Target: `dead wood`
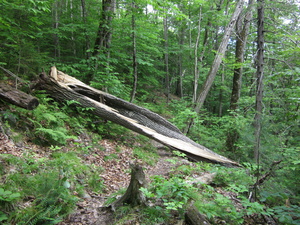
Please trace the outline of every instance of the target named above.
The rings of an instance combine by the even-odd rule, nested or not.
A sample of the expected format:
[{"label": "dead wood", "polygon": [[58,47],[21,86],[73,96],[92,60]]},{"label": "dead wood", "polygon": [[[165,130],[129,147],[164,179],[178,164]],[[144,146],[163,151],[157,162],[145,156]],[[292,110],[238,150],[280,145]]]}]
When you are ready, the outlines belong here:
[{"label": "dead wood", "polygon": [[275,161],[271,164],[268,172],[267,172],[259,178],[253,186],[255,187],[263,184],[269,177],[273,175],[275,167],[281,163],[283,161],[281,160],[277,161]]},{"label": "dead wood", "polygon": [[28,110],[32,110],[36,108],[39,104],[39,103],[38,99],[26,93],[11,87],[11,86],[4,84],[0,84],[0,98],[14,105],[24,108]]},{"label": "dead wood", "polygon": [[191,204],[186,211],[185,216],[185,223],[188,225],[210,225],[210,224],[207,220],[204,215],[202,215],[199,211],[194,205],[195,204]]},{"label": "dead wood", "polygon": [[131,167],[131,178],[130,183],[124,195],[109,206],[114,212],[116,208],[125,204],[129,204],[133,207],[139,205],[146,205],[146,199],[144,195],[140,189],[142,187],[146,187],[146,183],[145,174],[142,167],[136,164],[132,164]]},{"label": "dead wood", "polygon": [[41,90],[43,89],[54,98],[59,101],[68,101],[72,100],[78,102],[78,106],[92,108],[94,109],[90,112],[104,119],[109,120],[157,141],[167,146],[185,153],[190,159],[197,161],[205,161],[238,166],[239,164],[233,161],[215,153],[203,146],[193,141],[187,137],[175,126],[159,115],[151,111],[104,92],[91,87],[72,77],[57,70],[57,80],[45,74],[41,74],[37,84]]}]

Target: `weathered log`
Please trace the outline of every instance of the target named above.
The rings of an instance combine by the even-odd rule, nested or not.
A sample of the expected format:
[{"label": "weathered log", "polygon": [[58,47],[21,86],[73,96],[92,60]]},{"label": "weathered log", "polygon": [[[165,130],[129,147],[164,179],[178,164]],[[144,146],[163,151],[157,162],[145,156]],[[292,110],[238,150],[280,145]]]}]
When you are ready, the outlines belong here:
[{"label": "weathered log", "polygon": [[185,223],[188,225],[210,225],[210,224],[207,220],[204,215],[202,215],[199,211],[194,205],[195,204],[191,204],[186,211],[185,216]]},{"label": "weathered log", "polygon": [[122,197],[118,199],[109,206],[114,212],[117,207],[124,205],[122,204],[128,204],[132,206],[133,207],[139,205],[145,205],[146,203],[146,199],[144,195],[140,189],[142,187],[146,187],[146,181],[144,172],[142,167],[136,164],[132,164],[131,167],[131,178],[130,183],[125,193]]},{"label": "weathered log", "polygon": [[24,108],[28,110],[32,110],[36,108],[39,104],[39,103],[38,99],[26,93],[11,87],[11,86],[3,84],[0,84],[0,98],[14,105]]},{"label": "weathered log", "polygon": [[205,161],[230,165],[239,165],[238,163],[224,157],[193,141],[180,132],[178,128],[159,115],[147,109],[143,108],[114,96],[91,87],[72,77],[57,70],[57,80],[50,77],[45,74],[40,74],[40,79],[37,84],[40,88],[45,90],[54,98],[59,101],[63,101],[74,100],[78,102],[78,106],[84,107],[93,108],[90,112],[98,116],[111,121],[157,141],[167,146],[185,153],[190,159],[197,161]]}]

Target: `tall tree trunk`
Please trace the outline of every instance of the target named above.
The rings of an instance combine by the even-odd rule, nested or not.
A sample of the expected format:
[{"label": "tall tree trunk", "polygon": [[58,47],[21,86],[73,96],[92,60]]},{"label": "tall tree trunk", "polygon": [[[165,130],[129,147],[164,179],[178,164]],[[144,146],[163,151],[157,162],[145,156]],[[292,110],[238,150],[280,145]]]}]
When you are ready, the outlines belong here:
[{"label": "tall tree trunk", "polygon": [[225,78],[225,73],[224,69],[225,71],[224,65],[222,65],[223,69],[222,67],[221,80],[221,87],[219,93],[219,105],[218,116],[220,117],[222,116],[223,108],[223,89]]},{"label": "tall tree trunk", "polygon": [[[244,17],[239,17],[236,28],[237,34],[235,57],[236,65],[234,69],[233,84],[231,97],[230,108],[231,110],[235,110],[238,108],[238,104],[240,96],[242,79],[243,68],[244,58],[244,54],[247,40],[250,26],[250,22],[252,18],[252,12],[253,0],[249,0],[247,11]],[[243,26],[242,28],[242,24],[243,22]]]},{"label": "tall tree trunk", "polygon": [[201,22],[202,12],[202,8],[200,5],[199,12],[198,28],[198,31],[195,45],[194,54],[194,81],[193,98],[193,102],[196,102],[197,91],[198,87],[199,74],[198,61],[199,61],[198,54],[198,47],[200,38],[201,28]]},{"label": "tall tree trunk", "polygon": [[[195,112],[198,113],[202,107],[209,91],[216,76],[218,70],[222,61],[222,59],[226,51],[230,36],[235,26],[237,19],[241,12],[243,8],[243,6],[244,0],[239,0],[237,4],[234,12],[227,27],[226,27],[222,41],[220,44],[213,63],[205,81],[198,96],[196,101]],[[183,132],[188,133],[190,129],[190,128],[193,124],[194,119],[191,119],[189,123]]]},{"label": "tall tree trunk", "polygon": [[257,58],[256,62],[257,64],[256,81],[257,85],[256,90],[256,102],[255,107],[256,111],[254,121],[255,135],[254,156],[254,160],[259,164],[260,139],[261,133],[261,122],[263,105],[262,101],[263,97],[263,89],[264,67],[264,0],[259,0],[257,1],[258,5],[257,7],[258,17],[257,42]]},{"label": "tall tree trunk", "polygon": [[132,55],[133,75],[134,79],[133,84],[131,95],[130,102],[133,102],[135,97],[137,86],[138,75],[137,74],[137,68],[136,49],[136,32],[135,15],[135,4],[134,0],[132,2],[132,39],[133,51]]},{"label": "tall tree trunk", "polygon": [[[107,76],[109,75],[109,70],[110,62],[109,64],[110,54],[110,48],[112,36],[112,32],[111,23],[115,13],[116,7],[116,0],[103,0],[102,3],[102,7],[101,16],[98,29],[93,52],[93,56],[96,56],[100,54],[104,54],[106,57],[106,62],[104,62],[104,71]],[[88,83],[93,80],[93,78],[94,74],[91,73],[87,76],[86,81]],[[98,63],[96,63],[95,68],[96,72],[98,68]]]},{"label": "tall tree trunk", "polygon": [[93,55],[97,55],[103,49],[108,55],[111,42],[112,35],[111,24],[116,8],[116,0],[103,0],[102,3],[102,8],[101,17],[98,29],[97,36],[95,42]]},{"label": "tall tree trunk", "polygon": [[[257,0],[257,53],[256,64],[257,68],[256,75],[256,100],[255,109],[256,111],[254,119],[254,134],[255,138],[254,149],[254,159],[258,166],[256,173],[256,177],[257,181],[256,184],[258,184],[260,179],[260,150],[261,138],[260,140],[262,126],[261,125],[263,105],[263,90],[264,68],[264,12],[264,4],[265,4],[264,0]],[[258,185],[254,185],[254,202],[257,199]]]},{"label": "tall tree trunk", "polygon": [[168,23],[167,8],[166,10],[166,14],[163,20],[164,29],[164,33],[165,49],[165,71],[166,75],[165,80],[167,99],[167,103],[169,102],[170,88],[169,68],[169,58],[168,41]]},{"label": "tall tree trunk", "polygon": [[[230,110],[235,111],[238,109],[238,104],[240,97],[242,80],[243,70],[244,56],[248,35],[250,26],[250,22],[252,18],[252,14],[253,0],[249,0],[248,7],[244,17],[240,16],[238,19],[236,27],[236,34],[237,32],[236,40],[235,59],[236,65],[234,69],[233,80],[232,91],[230,105]],[[239,135],[237,129],[233,128],[228,132],[226,143],[226,147],[228,151],[236,152],[237,148],[235,143],[238,141]],[[236,114],[232,114],[233,116]]]},{"label": "tall tree trunk", "polygon": [[[59,26],[59,16],[58,11],[60,8],[58,0],[56,0],[53,4],[53,17],[54,21],[53,26],[55,30],[57,30]],[[60,59],[60,45],[59,41],[58,30],[54,35],[54,58],[59,59]]]},{"label": "tall tree trunk", "polygon": [[89,59],[90,57],[90,51],[86,51],[90,49],[90,38],[87,32],[86,26],[87,24],[87,14],[85,0],[81,0],[82,17],[83,21],[85,26],[84,25],[83,31],[85,35],[85,46],[86,58]]},{"label": "tall tree trunk", "polygon": [[[74,35],[74,31],[72,29],[71,33],[72,49],[74,57],[76,57],[76,43]],[[70,15],[71,22],[73,25],[74,21],[73,8],[73,0],[70,0],[70,10],[71,14]]]},{"label": "tall tree trunk", "polygon": [[184,27],[185,23],[183,22],[182,22],[179,27],[179,31],[178,44],[179,44],[180,52],[178,56],[178,78],[176,84],[176,90],[175,92],[178,97],[182,98],[183,96],[183,79],[185,72],[185,71],[183,68],[183,48],[185,36],[185,31]]}]

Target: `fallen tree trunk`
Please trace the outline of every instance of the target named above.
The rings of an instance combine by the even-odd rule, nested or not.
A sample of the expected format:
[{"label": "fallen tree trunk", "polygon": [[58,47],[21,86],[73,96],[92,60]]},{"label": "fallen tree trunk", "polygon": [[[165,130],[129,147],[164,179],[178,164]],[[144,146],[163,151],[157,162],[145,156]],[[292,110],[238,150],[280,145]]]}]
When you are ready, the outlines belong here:
[{"label": "fallen tree trunk", "polygon": [[187,209],[185,215],[185,223],[188,225],[210,225],[210,224],[204,215],[200,213],[198,209],[196,208],[194,204],[191,204]]},{"label": "fallen tree trunk", "polygon": [[[157,114],[147,109],[143,108],[114,96],[91,87],[76,79],[75,78],[61,72],[53,70],[50,74],[56,74],[52,77],[45,74],[41,74],[37,86],[41,89],[43,89],[54,98],[59,101],[75,100],[82,107],[91,107],[95,110],[89,111],[98,116],[111,121],[155,140],[167,146],[185,153],[190,159],[197,161],[206,161],[223,164],[239,166],[239,164],[222,156],[217,154],[203,146],[196,143],[187,137],[175,126]],[[56,81],[53,77],[57,79]]]},{"label": "fallen tree trunk", "polygon": [[39,104],[39,101],[34,97],[21,91],[11,87],[11,86],[3,84],[0,84],[0,98],[14,105],[24,108],[28,110],[32,110],[36,108]]}]

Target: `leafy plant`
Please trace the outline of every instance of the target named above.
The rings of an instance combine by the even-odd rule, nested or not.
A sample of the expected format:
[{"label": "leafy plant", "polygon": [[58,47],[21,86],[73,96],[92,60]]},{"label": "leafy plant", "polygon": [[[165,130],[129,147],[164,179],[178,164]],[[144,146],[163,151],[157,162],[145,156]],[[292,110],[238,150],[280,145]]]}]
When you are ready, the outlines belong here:
[{"label": "leafy plant", "polygon": [[176,176],[168,180],[160,176],[153,176],[152,178],[153,182],[151,183],[151,187],[147,189],[143,188],[141,190],[145,195],[146,197],[151,198],[155,201],[159,199],[162,200],[162,206],[168,214],[172,211],[177,211],[182,214],[185,206],[192,196],[192,192],[197,191],[192,185],[188,183],[183,179]]},{"label": "leafy plant", "polygon": [[14,192],[7,190],[2,189],[4,188],[0,188],[0,204],[1,208],[0,213],[0,222],[8,219],[8,215],[6,213],[9,211],[13,210],[14,206],[14,202],[16,202],[19,198],[20,200],[21,194],[18,192]]}]

